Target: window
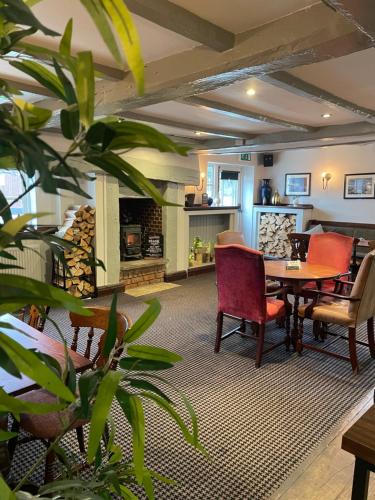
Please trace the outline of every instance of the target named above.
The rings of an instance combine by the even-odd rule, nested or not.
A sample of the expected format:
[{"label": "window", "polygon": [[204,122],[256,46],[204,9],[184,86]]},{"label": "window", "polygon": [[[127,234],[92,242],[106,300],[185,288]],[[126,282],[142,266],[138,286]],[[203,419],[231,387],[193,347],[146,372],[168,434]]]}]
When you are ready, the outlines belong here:
[{"label": "window", "polygon": [[[9,203],[13,202],[25,189],[24,183],[20,173],[18,171],[10,170],[0,170],[0,189]],[[24,213],[31,212],[34,204],[33,194],[29,193],[11,206],[11,210],[13,217]],[[25,179],[26,186],[30,183],[30,179]]]},{"label": "window", "polygon": [[235,206],[239,205],[239,179],[240,173],[237,171],[225,170],[221,170],[220,173],[219,185],[220,187],[219,193],[220,195],[221,205],[226,206]]},{"label": "window", "polygon": [[233,167],[229,165],[220,165],[212,163],[208,163],[207,172],[207,178],[206,191],[209,197],[213,198],[216,205],[227,206],[236,206],[241,204],[241,175],[240,168]]}]

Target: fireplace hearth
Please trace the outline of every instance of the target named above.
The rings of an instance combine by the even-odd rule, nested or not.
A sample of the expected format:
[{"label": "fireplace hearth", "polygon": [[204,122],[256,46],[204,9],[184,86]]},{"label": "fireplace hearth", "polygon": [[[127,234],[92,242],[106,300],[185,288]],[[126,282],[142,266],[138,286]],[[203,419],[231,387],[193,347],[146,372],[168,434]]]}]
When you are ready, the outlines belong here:
[{"label": "fireplace hearth", "polygon": [[120,244],[121,260],[136,259],[142,259],[142,230],[141,225],[135,224],[129,224],[127,225],[120,225]]}]

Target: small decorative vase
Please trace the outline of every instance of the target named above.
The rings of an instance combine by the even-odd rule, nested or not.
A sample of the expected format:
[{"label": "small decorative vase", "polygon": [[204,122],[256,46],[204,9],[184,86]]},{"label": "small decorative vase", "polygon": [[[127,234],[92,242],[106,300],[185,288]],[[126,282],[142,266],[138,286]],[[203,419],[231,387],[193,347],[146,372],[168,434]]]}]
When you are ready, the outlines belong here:
[{"label": "small decorative vase", "polygon": [[281,201],[281,198],[279,193],[278,190],[276,190],[273,195],[272,198],[272,205],[279,205]]},{"label": "small decorative vase", "polygon": [[262,179],[262,183],[260,189],[260,198],[261,202],[263,205],[267,205],[271,204],[272,190],[270,183],[271,179]]}]

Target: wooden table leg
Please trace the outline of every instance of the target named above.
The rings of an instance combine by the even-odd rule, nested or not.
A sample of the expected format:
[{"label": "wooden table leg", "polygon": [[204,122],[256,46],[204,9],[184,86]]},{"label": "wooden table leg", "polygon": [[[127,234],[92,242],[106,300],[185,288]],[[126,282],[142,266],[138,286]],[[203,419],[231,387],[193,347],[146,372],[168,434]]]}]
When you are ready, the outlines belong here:
[{"label": "wooden table leg", "polygon": [[366,500],[368,496],[369,476],[369,464],[360,458],[356,457],[354,472],[351,499],[354,500]]},{"label": "wooden table leg", "polygon": [[299,335],[298,316],[298,310],[300,298],[299,291],[296,290],[294,294],[293,318],[293,327],[291,332],[292,344],[295,351],[296,349],[297,343]]}]

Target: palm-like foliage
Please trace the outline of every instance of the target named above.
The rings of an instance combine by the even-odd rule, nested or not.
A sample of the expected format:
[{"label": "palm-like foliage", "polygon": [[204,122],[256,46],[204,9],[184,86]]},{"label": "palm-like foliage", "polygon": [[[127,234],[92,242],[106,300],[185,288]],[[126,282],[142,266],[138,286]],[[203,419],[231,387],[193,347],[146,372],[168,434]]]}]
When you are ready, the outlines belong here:
[{"label": "palm-like foliage", "polygon": [[[60,41],[59,50],[54,51],[25,42],[24,38],[40,30],[47,36],[60,36],[41,24],[29,8],[39,0],[0,0],[0,57],[35,80],[63,103],[58,113],[24,100],[19,92],[0,79],[0,92],[8,101],[0,106],[0,169],[17,169],[24,180],[29,179],[21,196],[38,187],[48,193],[59,195],[60,189],[87,196],[79,184],[89,177],[75,165],[77,158],[117,178],[119,182],[142,194],[147,193],[159,204],[168,203],[145,177],[118,154],[139,147],[153,148],[163,152],[186,154],[186,149],[150,127],[114,117],[95,118],[95,72],[91,52],[71,53],[73,22],[68,23]],[[204,452],[199,442],[196,416],[187,398],[171,385],[166,391],[159,386],[167,383],[154,372],[167,369],[182,358],[164,349],[135,343],[158,316],[161,308],[157,301],[151,301],[147,310],[136,322],[124,338],[124,355],[120,361],[121,372],[110,370],[115,355],[116,323],[115,319],[116,297],[112,301],[112,312],[105,345],[108,362],[104,367],[86,373],[80,377],[78,398],[74,369],[68,357],[63,369],[51,358],[29,351],[7,337],[1,329],[9,326],[0,321],[0,366],[14,376],[26,375],[60,398],[56,406],[26,403],[11,397],[0,389],[0,412],[13,414],[16,419],[21,412],[42,413],[73,408],[77,419],[90,418],[87,460],[93,469],[92,481],[82,481],[76,465],[69,462],[59,444],[63,434],[57,438],[52,445],[62,464],[62,475],[58,481],[42,488],[40,496],[53,494],[55,498],[109,498],[112,492],[124,498],[135,498],[131,487],[135,483],[143,486],[149,498],[153,498],[153,480],[172,481],[145,467],[144,457],[145,423],[143,403],[147,399],[162,408],[176,422],[186,441]],[[0,191],[0,276],[0,313],[13,313],[26,305],[62,307],[80,314],[88,314],[81,301],[54,287],[31,279],[6,274],[18,264],[8,249],[17,246],[22,250],[22,240],[26,232],[47,242],[53,251],[61,255],[61,247],[71,247],[72,243],[38,233],[29,225],[31,220],[44,214],[25,214],[13,220],[11,205]],[[143,65],[137,33],[123,0],[81,0],[118,64],[124,64],[125,57],[135,79],[138,91],[143,92]],[[132,457],[126,457],[116,439],[109,411],[116,398],[132,430]],[[42,138],[43,127],[51,120],[57,121],[69,146],[65,154],[59,153]],[[33,471],[45,458],[41,455],[12,492],[6,482],[0,475],[0,498],[30,498],[20,490]],[[186,408],[190,423],[186,424],[171,400],[171,391],[175,393]],[[111,424],[104,451],[100,445],[106,422]],[[2,429],[0,440],[5,442],[14,435]]]}]

